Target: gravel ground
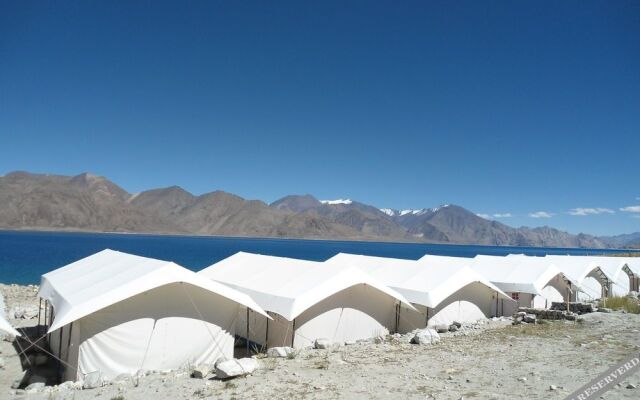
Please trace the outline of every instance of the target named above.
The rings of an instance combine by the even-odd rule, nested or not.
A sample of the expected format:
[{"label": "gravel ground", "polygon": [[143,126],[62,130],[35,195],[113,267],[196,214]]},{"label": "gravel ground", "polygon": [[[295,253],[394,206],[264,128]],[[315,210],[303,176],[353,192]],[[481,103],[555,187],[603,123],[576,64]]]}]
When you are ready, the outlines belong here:
[{"label": "gravel ground", "polygon": [[[640,315],[613,312],[586,314],[579,322],[562,321],[512,326],[509,321],[488,321],[484,323],[467,325],[459,332],[443,334],[440,344],[424,346],[409,344],[410,336],[393,335],[378,343],[363,343],[326,350],[303,350],[293,359],[260,358],[261,368],[250,376],[226,381],[190,378],[190,371],[156,373],[90,390],[78,390],[49,387],[39,393],[27,394],[10,388],[12,383],[23,375],[13,343],[1,341],[0,348],[5,365],[0,371],[0,398],[59,399],[188,399],[192,398],[239,399],[289,398],[330,399],[346,398],[351,399],[512,399],[518,397],[536,399],[562,399],[600,373],[629,355],[640,351]],[[37,309],[34,287],[0,285],[0,292],[4,295],[8,310],[13,310],[16,306]],[[640,399],[640,373],[630,376],[600,399]],[[35,325],[35,319],[9,319],[16,326]]]}]

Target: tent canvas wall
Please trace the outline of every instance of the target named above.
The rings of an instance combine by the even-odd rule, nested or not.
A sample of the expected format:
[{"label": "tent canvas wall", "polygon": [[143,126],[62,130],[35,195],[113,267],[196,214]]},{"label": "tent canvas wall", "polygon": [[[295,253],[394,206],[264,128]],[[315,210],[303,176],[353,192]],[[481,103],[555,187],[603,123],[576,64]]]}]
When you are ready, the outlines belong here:
[{"label": "tent canvas wall", "polygon": [[233,334],[238,314],[248,307],[260,313],[265,312],[247,296],[232,289],[203,278],[191,271],[172,263],[109,250],[105,250],[43,275],[39,295],[50,304],[53,316],[49,330],[49,344],[64,370],[61,377],[65,380],[79,380],[89,373],[99,370],[103,377],[112,378],[123,373],[135,374],[139,370],[165,370],[178,368],[189,364],[212,363],[221,357],[233,357]]},{"label": "tent canvas wall", "polygon": [[517,307],[531,307],[546,308],[550,307],[552,302],[574,301],[578,286],[573,282],[557,267],[549,260],[521,255],[509,257],[480,255],[473,258],[472,269],[485,277],[512,297],[517,302],[511,312],[517,311]]},{"label": "tent canvas wall", "polygon": [[230,286],[246,293],[256,300],[274,319],[269,321],[252,313],[240,315],[236,333],[252,342],[266,347],[289,346],[298,348],[312,345],[316,338],[325,338],[335,342],[342,342],[368,338],[395,331],[397,327],[397,311],[400,302],[408,303],[402,296],[358,269],[296,259],[260,255],[240,252],[199,272],[202,275]]},{"label": "tent canvas wall", "polygon": [[500,314],[498,308],[504,300],[511,302],[510,298],[491,283],[462,264],[453,262],[447,257],[424,258],[420,261],[339,253],[325,263],[358,267],[405,296],[417,310],[401,310],[399,317],[399,332],[406,332],[419,328],[441,324],[450,324],[454,321],[469,322]]}]

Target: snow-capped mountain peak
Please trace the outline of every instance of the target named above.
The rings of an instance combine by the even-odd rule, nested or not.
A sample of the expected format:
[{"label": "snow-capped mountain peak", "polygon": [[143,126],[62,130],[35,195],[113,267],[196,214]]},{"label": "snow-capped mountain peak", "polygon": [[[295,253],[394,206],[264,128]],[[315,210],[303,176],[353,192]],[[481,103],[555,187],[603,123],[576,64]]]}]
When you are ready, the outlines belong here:
[{"label": "snow-capped mountain peak", "polygon": [[434,213],[443,208],[449,207],[449,204],[445,204],[438,207],[433,208],[411,209],[405,209],[400,211],[388,208],[384,208],[380,209],[380,211],[391,217],[399,216],[412,215],[420,216],[429,213]]},{"label": "snow-capped mountain peak", "polygon": [[383,208],[379,210],[387,215],[392,217],[396,215],[396,211],[392,209],[388,208]]}]

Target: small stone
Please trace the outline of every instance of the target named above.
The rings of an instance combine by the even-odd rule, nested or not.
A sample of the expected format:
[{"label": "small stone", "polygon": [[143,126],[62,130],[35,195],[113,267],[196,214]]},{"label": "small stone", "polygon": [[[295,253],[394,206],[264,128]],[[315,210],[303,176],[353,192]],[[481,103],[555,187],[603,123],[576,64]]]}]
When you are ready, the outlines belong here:
[{"label": "small stone", "polygon": [[557,386],[555,385],[550,385],[549,388],[550,391],[554,391],[557,390]]},{"label": "small stone", "polygon": [[457,325],[453,324],[452,323],[449,327],[449,331],[451,332],[455,332],[459,329]]},{"label": "small stone", "polygon": [[635,389],[638,387],[634,384],[630,383],[625,387],[628,389]]},{"label": "small stone", "polygon": [[293,353],[294,349],[290,347],[272,347],[267,350],[267,357],[272,358],[285,358],[289,356],[289,354]]},{"label": "small stone", "polygon": [[518,381],[522,382],[526,382],[527,380],[527,378],[525,377],[520,377],[519,376]]},{"label": "small stone", "polygon": [[96,388],[101,387],[103,382],[101,372],[99,371],[95,371],[85,375],[83,382],[83,389],[92,389]]},{"label": "small stone", "polygon": [[434,329],[426,328],[417,331],[411,340],[411,344],[427,345],[436,344],[440,341],[440,337],[438,333]]},{"label": "small stone", "polygon": [[204,364],[196,366],[192,369],[191,373],[191,377],[193,378],[200,379],[204,379],[211,371],[211,369],[209,365]]},{"label": "small stone", "polygon": [[240,359],[234,359],[226,361],[219,363],[216,367],[216,376],[221,379],[234,378],[232,377],[244,376],[253,373],[258,367],[258,360],[251,358],[244,358]]},{"label": "small stone", "polygon": [[330,343],[329,339],[323,338],[319,338],[315,340],[314,344],[314,348],[317,349],[326,349],[330,347],[331,345],[331,341]]},{"label": "small stone", "polygon": [[434,328],[435,329],[437,333],[444,333],[448,331],[449,330],[449,326],[444,324],[438,324],[440,325],[435,325]]}]

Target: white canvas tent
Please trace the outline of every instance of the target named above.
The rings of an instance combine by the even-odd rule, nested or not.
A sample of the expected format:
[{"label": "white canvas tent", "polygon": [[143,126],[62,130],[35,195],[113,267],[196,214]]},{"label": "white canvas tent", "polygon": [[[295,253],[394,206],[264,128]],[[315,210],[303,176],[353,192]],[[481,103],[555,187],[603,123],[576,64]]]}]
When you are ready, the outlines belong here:
[{"label": "white canvas tent", "polygon": [[559,269],[573,281],[581,286],[581,290],[577,295],[577,300],[586,301],[600,298],[608,296],[615,277],[609,266],[602,268],[603,264],[595,258],[590,256],[549,255],[541,259],[547,259],[554,263]]},{"label": "white canvas tent", "polygon": [[52,351],[65,367],[63,379],[76,380],[93,371],[100,371],[103,377],[112,378],[122,373],[135,373],[139,370],[165,370],[178,368],[188,363],[214,363],[219,357],[233,357],[233,334],[238,313],[248,307],[259,313],[265,313],[249,296],[206,279],[174,263],[132,255],[111,250],[105,250],[43,275],[39,294],[50,306],[49,342]]},{"label": "white canvas tent", "polygon": [[592,258],[597,262],[604,273],[611,277],[610,288],[608,294],[609,297],[614,296],[624,296],[628,294],[633,275],[632,271],[628,268],[628,262],[625,258],[621,257],[593,256]]},{"label": "white canvas tent", "polygon": [[265,347],[288,346],[299,348],[309,346],[318,338],[325,338],[335,342],[351,341],[375,336],[397,330],[397,310],[402,302],[408,304],[402,295],[384,285],[361,270],[316,262],[240,252],[199,272],[202,275],[248,294],[273,317],[273,321],[268,321],[264,318],[251,313],[243,316],[245,325],[238,325],[237,334]]},{"label": "white canvas tent", "polygon": [[425,256],[420,261],[339,253],[325,262],[327,263],[358,267],[405,296],[418,311],[402,310],[400,316],[400,332],[407,332],[417,328],[442,324],[450,325],[453,321],[470,322],[499,314],[498,308],[503,301],[512,302],[511,298],[490,282],[464,265],[449,257]]},{"label": "white canvas tent", "polygon": [[509,257],[499,256],[479,255],[473,258],[472,269],[482,275],[511,296],[517,303],[517,307],[529,307],[546,308],[550,307],[552,302],[575,301],[575,294],[579,287],[576,283],[571,281],[551,260],[540,261],[544,258],[519,255]]},{"label": "white canvas tent", "polygon": [[624,267],[624,271],[628,274],[629,278],[629,291],[633,291],[637,292],[640,291],[640,257],[624,257],[625,263]]}]

